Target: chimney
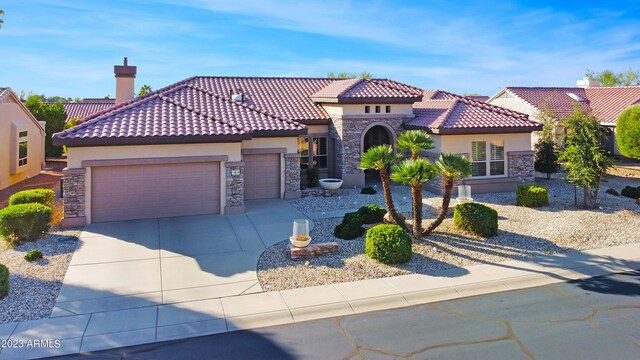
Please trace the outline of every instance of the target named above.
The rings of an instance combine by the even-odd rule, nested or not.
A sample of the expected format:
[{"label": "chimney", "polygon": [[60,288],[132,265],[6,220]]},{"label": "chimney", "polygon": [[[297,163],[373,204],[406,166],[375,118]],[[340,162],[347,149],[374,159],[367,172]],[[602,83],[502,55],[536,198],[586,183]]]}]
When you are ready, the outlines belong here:
[{"label": "chimney", "polygon": [[123,65],[115,65],[114,70],[116,81],[116,99],[115,104],[117,105],[128,100],[133,99],[135,95],[134,84],[137,70],[137,66],[128,66],[128,58],[124,57]]},{"label": "chimney", "polygon": [[599,87],[602,85],[597,81],[592,79],[586,76],[581,80],[578,80],[577,83],[577,87],[583,88],[594,87]]}]

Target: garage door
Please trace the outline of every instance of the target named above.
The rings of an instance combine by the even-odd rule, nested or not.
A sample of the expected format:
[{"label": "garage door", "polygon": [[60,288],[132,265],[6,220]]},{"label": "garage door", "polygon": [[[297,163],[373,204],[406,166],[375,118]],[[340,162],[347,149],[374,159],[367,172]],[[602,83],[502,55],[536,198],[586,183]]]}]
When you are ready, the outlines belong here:
[{"label": "garage door", "polygon": [[243,156],[245,171],[244,179],[245,199],[249,200],[254,199],[263,199],[280,198],[280,180],[281,176],[280,163],[280,154],[245,154]]},{"label": "garage door", "polygon": [[162,217],[218,213],[220,212],[220,162],[215,162],[201,163],[162,164],[97,167],[92,167],[92,222],[97,222]]}]

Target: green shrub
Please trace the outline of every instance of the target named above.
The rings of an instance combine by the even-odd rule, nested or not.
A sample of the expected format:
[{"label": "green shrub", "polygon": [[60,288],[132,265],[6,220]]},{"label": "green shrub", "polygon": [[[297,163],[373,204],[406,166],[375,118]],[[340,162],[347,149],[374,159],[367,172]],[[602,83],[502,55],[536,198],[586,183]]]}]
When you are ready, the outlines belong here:
[{"label": "green shrub", "polygon": [[49,207],[53,207],[53,201],[55,196],[55,192],[53,190],[40,188],[41,189],[36,189],[21,191],[14,194],[10,197],[9,201],[9,205],[14,205],[30,203],[38,203]]},{"label": "green shrub", "polygon": [[27,253],[24,257],[27,261],[31,262],[43,258],[43,256],[42,252],[38,249],[35,249],[28,252]]},{"label": "green shrub", "polygon": [[408,233],[399,226],[394,224],[382,224],[372,227],[367,231],[365,253],[371,258],[386,264],[400,264],[405,263],[411,259],[412,255],[412,240]]},{"label": "green shrub", "polygon": [[541,186],[531,185],[518,185],[516,191],[516,203],[518,206],[533,207],[548,205],[549,200],[548,193],[547,189]]},{"label": "green shrub", "polygon": [[384,215],[386,214],[386,210],[380,207],[376,204],[372,204],[370,205],[364,206],[359,209],[357,213],[361,216],[363,224],[370,224],[379,223],[383,222]]},{"label": "green shrub", "polygon": [[622,189],[621,194],[621,195],[629,198],[638,199],[640,198],[640,186],[636,187],[628,186],[624,186],[626,187]]},{"label": "green shrub", "polygon": [[361,216],[356,212],[349,212],[351,213],[346,213],[342,221],[334,230],[334,236],[346,240],[351,240],[361,236],[364,234],[365,230],[362,226],[363,224]]},{"label": "green shrub", "polygon": [[4,265],[0,263],[0,299],[1,299],[7,296],[9,292],[9,272],[8,268]]},{"label": "green shrub", "polygon": [[309,187],[318,187],[319,185],[319,169],[317,168],[309,168],[307,171],[307,179]]},{"label": "green shrub", "polygon": [[367,186],[363,188],[362,187],[360,194],[374,195],[378,192],[371,186]]},{"label": "green shrub", "polygon": [[616,196],[620,196],[620,194],[615,190],[616,189],[610,188],[606,190],[606,193],[612,195]]},{"label": "green shrub", "polygon": [[455,206],[454,211],[454,225],[458,228],[483,237],[489,237],[497,234],[498,226],[498,214],[496,210],[484,205],[477,203],[463,203]]},{"label": "green shrub", "polygon": [[18,244],[23,241],[31,241],[35,240],[48,230],[52,215],[52,208],[36,203],[23,204],[13,205],[0,210],[0,235],[7,241],[12,244]]}]

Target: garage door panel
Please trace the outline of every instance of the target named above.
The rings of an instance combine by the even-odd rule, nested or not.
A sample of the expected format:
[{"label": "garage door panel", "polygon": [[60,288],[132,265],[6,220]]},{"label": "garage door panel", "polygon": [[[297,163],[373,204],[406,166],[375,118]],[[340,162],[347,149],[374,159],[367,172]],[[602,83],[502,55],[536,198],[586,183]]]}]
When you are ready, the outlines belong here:
[{"label": "garage door panel", "polygon": [[253,154],[251,155],[244,155],[243,158],[245,169],[244,179],[245,195],[245,199],[249,200],[254,199],[280,198],[280,185],[281,175],[280,154]]},{"label": "garage door panel", "polygon": [[220,166],[219,162],[203,163],[141,165],[102,167],[97,167],[92,170],[92,221],[97,222],[148,218],[220,213]]}]

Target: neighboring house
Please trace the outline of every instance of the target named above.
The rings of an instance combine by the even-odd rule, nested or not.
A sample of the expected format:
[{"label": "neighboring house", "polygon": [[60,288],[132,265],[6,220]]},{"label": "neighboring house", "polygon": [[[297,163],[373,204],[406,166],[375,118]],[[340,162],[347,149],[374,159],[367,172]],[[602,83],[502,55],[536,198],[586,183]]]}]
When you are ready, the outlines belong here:
[{"label": "neighboring house", "polygon": [[[576,102],[588,109],[599,119],[601,124],[609,130],[609,136],[603,137],[603,142],[610,152],[619,155],[615,140],[616,123],[619,116],[625,109],[640,102],[640,86],[601,87],[598,82],[586,78],[577,82],[577,87],[558,88],[554,87],[506,87],[486,102],[530,115],[531,120],[540,121],[537,117],[542,108],[546,106],[556,115],[559,120],[571,114]],[[533,144],[537,139],[534,134]]]},{"label": "neighboring house", "polygon": [[10,88],[0,88],[0,190],[39,174],[43,166],[45,159],[44,149],[45,135],[44,124],[39,123]]},{"label": "neighboring house", "polygon": [[319,168],[322,176],[343,178],[345,187],[364,186],[366,174],[358,168],[362,152],[375,145],[394,144],[397,136],[408,128],[421,128],[432,134],[437,147],[428,156],[435,156],[441,151],[468,154],[474,161],[474,178],[467,180],[487,191],[513,188],[517,182],[533,182],[533,155],[530,149],[531,132],[539,130],[541,126],[528,120],[526,115],[444,92],[429,92],[391,80],[380,79],[282,78],[248,77],[192,77],[133,100],[132,66],[116,66],[117,89],[129,95],[117,97],[116,106],[85,118],[78,126],[54,135],[54,143],[68,147],[68,165],[64,178],[66,225],[129,219],[214,213],[241,213],[246,200],[274,198],[299,198],[301,178],[309,167]]},{"label": "neighboring house", "polygon": [[80,118],[84,118],[107,109],[115,105],[115,99],[105,98],[86,98],[79,102],[63,102],[62,104],[67,115],[66,122],[72,119],[80,117]]}]

